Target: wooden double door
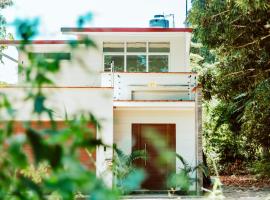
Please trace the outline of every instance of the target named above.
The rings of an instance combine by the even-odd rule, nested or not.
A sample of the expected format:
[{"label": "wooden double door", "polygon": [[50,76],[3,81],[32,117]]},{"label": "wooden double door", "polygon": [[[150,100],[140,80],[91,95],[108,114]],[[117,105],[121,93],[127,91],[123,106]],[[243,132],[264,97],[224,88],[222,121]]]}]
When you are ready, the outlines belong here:
[{"label": "wooden double door", "polygon": [[[141,185],[141,189],[146,190],[164,190],[168,189],[166,183],[167,178],[170,173],[175,172],[175,158],[171,158],[170,162],[161,163],[160,160],[161,154],[166,152],[160,152],[164,150],[159,148],[159,144],[166,145],[166,149],[175,152],[176,150],[176,124],[132,124],[132,134],[133,144],[132,151],[139,150],[145,150],[147,155],[147,160],[139,159],[134,162],[137,168],[143,168],[145,171],[147,176],[145,180]],[[148,134],[156,134],[153,136]]]}]

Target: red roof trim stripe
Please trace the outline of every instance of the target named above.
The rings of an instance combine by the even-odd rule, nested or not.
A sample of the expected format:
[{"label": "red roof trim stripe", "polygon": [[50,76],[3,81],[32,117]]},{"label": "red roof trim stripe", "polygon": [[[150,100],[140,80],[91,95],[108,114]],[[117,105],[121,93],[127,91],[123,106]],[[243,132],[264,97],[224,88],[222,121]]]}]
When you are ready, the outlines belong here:
[{"label": "red roof trim stripe", "polygon": [[192,28],[112,28],[106,27],[84,28],[75,28],[63,27],[62,29],[61,27],[61,32],[85,32],[83,33],[92,32],[192,32]]},{"label": "red roof trim stripe", "polygon": [[112,100],[115,102],[193,102],[196,100]]},{"label": "red roof trim stripe", "polygon": [[[106,87],[90,86],[44,86],[41,88],[46,89],[113,89],[113,87]],[[0,86],[0,90],[5,89],[12,89],[29,88],[36,88],[34,87],[19,85],[2,85],[4,86]]]},{"label": "red roof trim stripe", "polygon": [[[161,75],[168,74],[185,74],[190,75],[188,74],[193,75],[197,75],[197,72],[114,72],[116,74],[163,74]],[[112,72],[102,72],[104,71],[100,72],[100,73],[105,74],[111,74]]]},{"label": "red roof trim stripe", "polygon": [[72,42],[72,41],[76,42],[80,42],[79,41],[73,40],[32,40],[25,42],[27,41],[19,40],[0,40],[0,45],[12,45],[29,44],[68,44]]}]

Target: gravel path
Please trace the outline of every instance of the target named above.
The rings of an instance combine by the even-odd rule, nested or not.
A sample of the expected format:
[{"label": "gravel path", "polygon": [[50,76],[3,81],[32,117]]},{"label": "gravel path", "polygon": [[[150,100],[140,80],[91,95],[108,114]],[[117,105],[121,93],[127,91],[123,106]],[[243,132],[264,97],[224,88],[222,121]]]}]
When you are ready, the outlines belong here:
[{"label": "gravel path", "polygon": [[[227,186],[223,186],[223,195],[225,196],[225,200],[270,200],[270,188],[260,188],[260,189],[253,187],[248,187],[250,188],[245,187]],[[168,197],[170,196],[163,194],[149,195],[143,194],[145,195],[137,195],[127,196],[122,199],[127,200],[166,200],[170,199],[179,200],[210,200],[210,198],[205,197],[191,196],[178,196]],[[212,197],[211,200],[220,200],[218,199],[214,199]]]},{"label": "gravel path", "polygon": [[236,199],[259,200],[270,200],[270,188],[262,188],[248,187],[250,188],[244,187],[227,186],[223,186],[223,193],[227,200],[228,199]]}]

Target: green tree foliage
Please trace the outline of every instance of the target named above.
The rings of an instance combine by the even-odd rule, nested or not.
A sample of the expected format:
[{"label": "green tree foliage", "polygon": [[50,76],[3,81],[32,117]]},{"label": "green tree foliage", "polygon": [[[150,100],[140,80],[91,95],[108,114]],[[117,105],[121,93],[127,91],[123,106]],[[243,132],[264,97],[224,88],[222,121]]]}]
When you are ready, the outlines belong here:
[{"label": "green tree foliage", "polygon": [[[5,39],[7,37],[6,26],[6,21],[4,17],[4,15],[3,17],[0,13],[0,39]],[[10,0],[0,0],[0,11],[6,8],[7,7],[12,5],[12,1]]]},{"label": "green tree foliage", "polygon": [[[10,0],[0,0],[0,40],[6,39],[7,38],[11,38],[11,35],[7,33],[6,28],[6,21],[4,17],[4,16],[1,15],[1,11],[7,7],[12,5],[12,1]],[[0,52],[5,48],[4,46],[0,46]],[[0,53],[0,61],[2,61],[2,56]]]},{"label": "green tree foliage", "polygon": [[270,82],[270,4],[269,0],[227,0],[223,1],[217,0],[192,0],[192,8],[189,14],[189,21],[192,25],[194,29],[194,36],[197,42],[200,42],[205,48],[214,52],[217,61],[214,67],[205,70],[200,79],[203,89],[205,99],[210,101],[215,99],[219,102],[214,111],[212,130],[216,130],[221,126],[224,130],[223,134],[231,133],[235,136],[230,136],[231,140],[236,137],[241,138],[240,141],[251,144],[255,144],[256,148],[263,148],[269,157],[270,135],[270,94],[269,90]]}]

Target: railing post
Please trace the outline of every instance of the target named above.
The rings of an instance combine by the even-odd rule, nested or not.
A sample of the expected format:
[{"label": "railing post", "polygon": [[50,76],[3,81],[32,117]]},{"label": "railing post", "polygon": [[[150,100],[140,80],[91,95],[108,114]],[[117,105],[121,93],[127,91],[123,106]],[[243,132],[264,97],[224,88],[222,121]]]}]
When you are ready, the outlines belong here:
[{"label": "railing post", "polygon": [[192,91],[191,84],[191,75],[189,75],[188,78],[188,90],[189,100],[192,100],[192,96],[191,95]]},{"label": "railing post", "polygon": [[114,75],[115,75],[114,72],[114,61],[112,61],[111,64],[111,75],[112,79],[111,83],[111,87],[113,87],[113,97],[115,100],[116,96],[116,92],[117,92],[115,87],[114,86],[114,80],[115,82],[114,78],[115,80]]},{"label": "railing post", "polygon": [[[196,142],[196,164],[198,165],[203,163],[203,159],[202,140],[202,89],[200,85],[198,85],[196,86],[195,103],[195,124],[196,130],[195,128]],[[203,185],[203,174],[201,171],[197,170],[197,185],[196,183],[197,194],[200,195],[201,193],[201,189]]]},{"label": "railing post", "polygon": [[110,86],[114,87],[114,61],[111,62],[111,66],[112,80],[112,85]]}]

